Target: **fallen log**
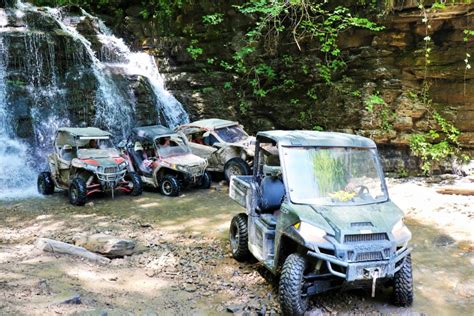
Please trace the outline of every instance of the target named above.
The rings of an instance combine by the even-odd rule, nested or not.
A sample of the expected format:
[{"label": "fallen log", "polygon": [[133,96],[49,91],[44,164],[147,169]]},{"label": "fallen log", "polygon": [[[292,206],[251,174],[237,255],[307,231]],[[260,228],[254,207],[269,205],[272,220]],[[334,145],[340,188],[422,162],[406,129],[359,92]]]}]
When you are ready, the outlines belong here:
[{"label": "fallen log", "polygon": [[467,196],[474,195],[474,187],[443,187],[436,190],[437,193],[451,195],[465,195]]},{"label": "fallen log", "polygon": [[39,238],[36,243],[36,247],[41,250],[47,252],[63,254],[67,254],[80,257],[96,263],[102,264],[106,264],[110,262],[110,259],[107,258],[89,251],[84,248],[76,246],[70,244],[55,240],[44,238]]}]

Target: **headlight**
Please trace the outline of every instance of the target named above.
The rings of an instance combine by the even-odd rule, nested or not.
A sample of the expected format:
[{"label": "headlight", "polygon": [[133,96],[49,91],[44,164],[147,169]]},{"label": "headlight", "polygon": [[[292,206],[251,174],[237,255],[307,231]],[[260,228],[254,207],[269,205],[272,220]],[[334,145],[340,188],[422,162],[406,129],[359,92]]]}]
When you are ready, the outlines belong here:
[{"label": "headlight", "polygon": [[88,170],[95,173],[96,171],[97,173],[98,167],[98,166],[87,164],[86,164],[84,168],[87,170]]},{"label": "headlight", "polygon": [[412,234],[411,233],[406,225],[404,224],[403,219],[400,219],[393,227],[391,232],[398,243],[404,243],[411,239]]},{"label": "headlight", "polygon": [[184,166],[180,165],[176,165],[176,169],[179,171],[183,172],[187,172],[187,168]]},{"label": "headlight", "polygon": [[78,159],[73,159],[71,164],[73,165],[71,166],[78,168],[82,168],[86,167],[86,164],[82,161]]},{"label": "headlight", "polygon": [[325,243],[326,241],[324,238],[325,234],[326,236],[326,231],[320,228],[314,226],[310,224],[303,222],[301,222],[294,225],[294,226],[298,231],[303,238],[304,240],[309,241],[315,243]]},{"label": "headlight", "polygon": [[128,165],[127,161],[123,161],[123,162],[119,164],[119,169],[125,169]]}]

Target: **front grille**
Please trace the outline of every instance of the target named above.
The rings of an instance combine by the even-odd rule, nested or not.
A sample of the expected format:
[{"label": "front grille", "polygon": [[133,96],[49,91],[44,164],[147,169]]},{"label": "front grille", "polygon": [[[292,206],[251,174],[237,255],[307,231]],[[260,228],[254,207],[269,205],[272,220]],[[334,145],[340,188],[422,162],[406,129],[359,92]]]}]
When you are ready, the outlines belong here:
[{"label": "front grille", "polygon": [[121,181],[124,177],[127,171],[127,169],[119,170],[118,167],[105,167],[107,168],[99,169],[96,173],[96,174],[98,178],[101,182],[117,182]]},{"label": "front grille", "polygon": [[114,173],[118,172],[118,171],[117,167],[107,167],[105,168],[104,169],[104,173]]},{"label": "front grille", "polygon": [[371,261],[382,260],[383,258],[381,252],[376,251],[378,252],[368,252],[358,253],[355,261],[359,262],[362,261]]},{"label": "front grille", "polygon": [[372,234],[361,234],[345,235],[344,238],[344,243],[349,243],[366,242],[375,241],[388,240],[388,237],[386,233],[374,233]]},{"label": "front grille", "polygon": [[203,173],[202,170],[201,166],[197,165],[199,166],[191,166],[189,169],[189,170],[192,175],[196,175],[200,174],[199,175]]},{"label": "front grille", "polygon": [[351,222],[351,227],[373,227],[373,224],[370,222],[353,222],[352,224]]}]

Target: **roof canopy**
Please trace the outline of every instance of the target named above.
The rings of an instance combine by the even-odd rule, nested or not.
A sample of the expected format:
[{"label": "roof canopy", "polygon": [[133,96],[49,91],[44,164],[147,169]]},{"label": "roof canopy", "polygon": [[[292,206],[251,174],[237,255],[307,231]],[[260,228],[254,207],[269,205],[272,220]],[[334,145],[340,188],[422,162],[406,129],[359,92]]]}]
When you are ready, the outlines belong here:
[{"label": "roof canopy", "polygon": [[135,140],[141,140],[139,141],[146,140],[152,142],[153,142],[156,137],[175,134],[172,130],[168,128],[161,125],[155,125],[151,126],[137,127],[133,129],[132,130],[132,139]]},{"label": "roof canopy", "polygon": [[316,146],[331,147],[353,147],[372,148],[376,148],[376,144],[371,139],[356,135],[333,132],[302,131],[287,131],[278,130],[274,131],[266,131],[257,133],[257,139],[264,137],[272,140],[284,146],[311,146],[318,147]]},{"label": "roof canopy", "polygon": [[183,126],[190,127],[197,127],[202,129],[211,130],[218,128],[235,125],[238,125],[238,122],[220,119],[214,118],[210,119],[206,119],[197,121],[187,124]]},{"label": "roof canopy", "polygon": [[58,133],[59,132],[67,133],[74,137],[97,137],[112,136],[112,134],[106,131],[104,131],[98,128],[93,127],[79,128],[75,128],[63,127],[58,129]]}]

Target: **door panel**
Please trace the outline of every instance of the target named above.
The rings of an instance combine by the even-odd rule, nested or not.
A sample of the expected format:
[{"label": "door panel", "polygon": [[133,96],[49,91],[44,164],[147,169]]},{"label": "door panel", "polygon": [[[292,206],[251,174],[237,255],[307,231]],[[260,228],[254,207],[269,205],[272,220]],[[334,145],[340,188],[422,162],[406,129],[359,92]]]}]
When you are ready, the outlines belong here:
[{"label": "door panel", "polygon": [[207,159],[218,149],[213,147],[190,142],[189,145],[193,154],[194,154],[205,159]]}]

